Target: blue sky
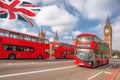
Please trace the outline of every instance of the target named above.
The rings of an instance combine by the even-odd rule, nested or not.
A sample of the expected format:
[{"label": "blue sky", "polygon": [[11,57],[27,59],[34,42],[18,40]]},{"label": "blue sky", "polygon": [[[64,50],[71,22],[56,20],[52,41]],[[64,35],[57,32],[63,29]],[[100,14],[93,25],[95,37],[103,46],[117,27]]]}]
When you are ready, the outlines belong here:
[{"label": "blue sky", "polygon": [[[120,8],[119,3],[120,5],[120,0],[24,0],[22,1],[27,1],[32,3],[41,7],[41,11],[34,17],[34,23],[35,23],[34,27],[31,27],[28,23],[18,20],[14,20],[0,19],[0,27],[13,30],[16,31],[22,32],[27,34],[38,35],[38,31],[42,29],[44,30],[47,31],[47,38],[51,41],[52,41],[56,31],[58,31],[59,39],[59,41],[72,43],[72,36],[77,36],[78,34],[87,32],[96,34],[98,36],[103,39],[103,31],[106,21],[108,15],[113,29],[113,49],[120,50],[120,28]],[[41,27],[42,25],[42,28]]]}]

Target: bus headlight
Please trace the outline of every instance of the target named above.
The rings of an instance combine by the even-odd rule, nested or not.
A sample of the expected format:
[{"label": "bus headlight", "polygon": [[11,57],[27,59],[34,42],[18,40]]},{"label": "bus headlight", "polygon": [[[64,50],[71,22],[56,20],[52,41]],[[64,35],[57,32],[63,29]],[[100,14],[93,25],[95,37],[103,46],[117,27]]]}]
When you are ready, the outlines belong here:
[{"label": "bus headlight", "polygon": [[90,65],[93,63],[89,62],[87,63]]}]

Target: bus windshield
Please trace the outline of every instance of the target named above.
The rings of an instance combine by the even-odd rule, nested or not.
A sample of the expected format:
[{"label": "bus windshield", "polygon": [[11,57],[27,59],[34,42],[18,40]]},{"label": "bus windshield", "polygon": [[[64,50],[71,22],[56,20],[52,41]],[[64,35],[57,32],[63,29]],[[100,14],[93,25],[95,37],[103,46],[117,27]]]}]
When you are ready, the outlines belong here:
[{"label": "bus windshield", "polygon": [[94,40],[93,37],[89,36],[81,36],[77,37],[77,40],[80,41],[93,41]]},{"label": "bus windshield", "polygon": [[91,50],[84,50],[78,49],[77,52],[76,57],[82,60],[87,61],[92,57],[92,55],[93,51]]}]

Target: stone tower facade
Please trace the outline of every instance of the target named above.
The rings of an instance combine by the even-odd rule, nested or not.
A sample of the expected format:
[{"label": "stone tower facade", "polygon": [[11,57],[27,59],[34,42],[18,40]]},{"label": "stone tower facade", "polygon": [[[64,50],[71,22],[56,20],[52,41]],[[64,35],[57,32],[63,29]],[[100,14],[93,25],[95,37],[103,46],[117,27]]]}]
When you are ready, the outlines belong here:
[{"label": "stone tower facade", "polygon": [[45,38],[46,36],[46,31],[40,30],[38,34],[39,37],[41,38]]},{"label": "stone tower facade", "polygon": [[72,43],[74,46],[76,42],[76,38],[72,36]]},{"label": "stone tower facade", "polygon": [[109,18],[107,16],[106,24],[104,28],[104,41],[109,44],[110,57],[111,55],[112,57],[112,27],[111,27]]}]

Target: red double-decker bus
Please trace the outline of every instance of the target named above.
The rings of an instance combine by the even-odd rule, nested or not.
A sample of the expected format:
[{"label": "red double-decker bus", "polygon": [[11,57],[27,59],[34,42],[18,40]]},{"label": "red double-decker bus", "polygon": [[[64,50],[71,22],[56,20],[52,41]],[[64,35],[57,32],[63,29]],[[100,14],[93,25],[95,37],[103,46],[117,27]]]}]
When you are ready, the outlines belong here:
[{"label": "red double-decker bus", "polygon": [[108,47],[109,47],[107,43],[106,43],[94,34],[86,33],[82,33],[84,34],[80,34],[77,36],[76,43],[75,55],[76,57],[74,59],[74,63],[81,66],[92,67],[97,67],[103,65],[108,64],[109,60],[108,57],[109,51]]},{"label": "red double-decker bus", "polygon": [[42,59],[49,58],[49,40],[47,39],[40,38],[35,36],[24,34],[22,33],[9,30],[0,28],[0,59],[3,58],[13,59],[22,58],[35,58]]},{"label": "red double-decker bus", "polygon": [[75,47],[71,44],[60,42],[55,42],[52,44],[52,48],[53,58],[59,59],[59,58],[63,59],[67,59],[75,57],[74,56],[74,51]]}]

